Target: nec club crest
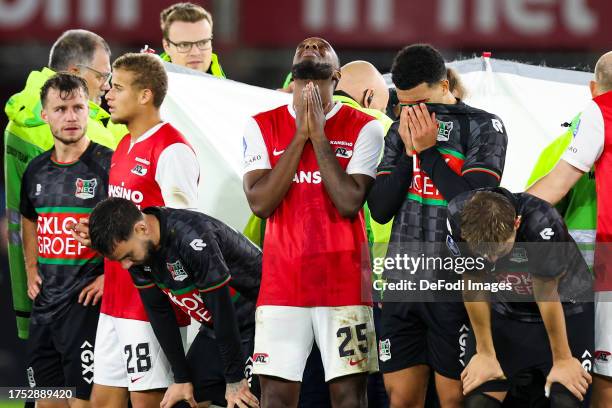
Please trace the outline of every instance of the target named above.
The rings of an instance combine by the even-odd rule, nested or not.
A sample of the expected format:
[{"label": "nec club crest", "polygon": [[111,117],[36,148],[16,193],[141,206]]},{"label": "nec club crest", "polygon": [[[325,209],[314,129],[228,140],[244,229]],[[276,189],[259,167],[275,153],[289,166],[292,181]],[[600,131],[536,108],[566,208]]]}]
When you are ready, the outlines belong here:
[{"label": "nec club crest", "polygon": [[180,260],[175,261],[177,262],[171,263],[166,263],[168,270],[171,274],[172,278],[176,281],[182,281],[187,278],[187,274]]},{"label": "nec club crest", "polygon": [[97,179],[93,178],[94,179],[85,180],[77,177],[76,184],[76,188],[75,197],[82,199],[89,199],[94,198],[95,194],[95,190],[97,185]]}]

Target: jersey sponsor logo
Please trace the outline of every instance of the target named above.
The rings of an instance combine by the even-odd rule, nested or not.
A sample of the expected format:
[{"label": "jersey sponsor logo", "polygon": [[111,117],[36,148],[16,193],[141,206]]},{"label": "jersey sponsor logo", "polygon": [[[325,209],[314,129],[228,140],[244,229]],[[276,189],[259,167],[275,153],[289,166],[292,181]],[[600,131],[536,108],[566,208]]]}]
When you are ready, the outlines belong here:
[{"label": "jersey sponsor logo", "polygon": [[450,139],[450,135],[453,129],[453,122],[451,121],[443,121],[437,120],[438,124],[438,131],[437,140],[440,141],[447,141]]},{"label": "jersey sponsor logo", "polygon": [[184,294],[174,294],[167,288],[162,288],[162,290],[170,299],[170,300],[191,317],[200,323],[207,324],[212,321],[212,316],[209,310],[206,308],[198,290],[194,289]]},{"label": "jersey sponsor logo", "polygon": [[30,387],[36,387],[36,383],[34,375],[34,371],[32,367],[28,367],[26,371],[27,373],[28,382]]},{"label": "jersey sponsor logo", "polygon": [[137,163],[131,170],[131,174],[132,173],[139,176],[143,176],[147,174],[148,170],[148,169],[141,164]]},{"label": "jersey sponsor logo", "polygon": [[608,351],[602,350],[596,350],[594,354],[594,358],[596,363],[599,364],[608,364],[612,358],[611,359],[612,354]]},{"label": "jersey sponsor logo", "polygon": [[[446,201],[434,184],[432,179],[423,171],[420,168],[420,161],[417,156],[413,161],[413,176],[411,184],[408,191],[408,198],[431,205],[445,205]],[[461,174],[461,170],[464,160],[448,153],[441,152],[447,165],[457,174]]]},{"label": "jersey sponsor logo", "polygon": [[285,151],[283,148],[283,150],[279,150],[277,151],[275,147],[273,150],[273,156],[278,156],[282,155]]},{"label": "jersey sponsor logo", "polygon": [[390,339],[385,339],[387,340],[379,340],[379,359],[380,361],[385,362],[391,359],[391,346]]},{"label": "jersey sponsor logo", "polygon": [[268,364],[269,362],[269,355],[266,353],[255,353],[253,356],[253,363],[256,364]]},{"label": "jersey sponsor logo", "polygon": [[540,236],[545,240],[550,240],[553,235],[554,237],[554,232],[549,226],[541,231],[540,232]]},{"label": "jersey sponsor logo", "polygon": [[71,236],[72,230],[67,226],[78,223],[79,218],[86,214],[66,213],[39,213],[37,220],[37,232],[38,254],[39,258],[54,259],[64,259],[68,258],[77,259],[91,259],[97,257],[96,252],[84,246]]},{"label": "jersey sponsor logo", "polygon": [[247,166],[252,164],[262,159],[262,155],[258,154],[256,155],[246,155],[244,158],[244,165]]},{"label": "jersey sponsor logo", "polygon": [[336,157],[349,159],[348,158],[352,157],[353,151],[344,147],[339,147],[335,149],[335,153]]},{"label": "jersey sponsor logo", "polygon": [[492,119],[492,125],[493,127],[497,132],[502,133],[504,132],[503,127],[503,125],[500,120],[496,119]]},{"label": "jersey sponsor logo", "polygon": [[81,373],[83,380],[89,384],[93,384],[94,362],[94,356],[93,345],[87,341],[84,341],[80,348],[81,352],[80,359],[81,357],[81,365],[82,373]]},{"label": "jersey sponsor logo", "polygon": [[461,254],[460,250],[457,244],[453,239],[451,235],[447,235],[446,242],[447,247],[453,256],[459,257]]},{"label": "jersey sponsor logo", "polygon": [[150,165],[150,161],[149,161],[146,159],[138,157],[137,158],[136,156],[135,161],[142,164],[146,166]]},{"label": "jersey sponsor logo", "polygon": [[330,143],[332,145],[337,145],[351,147],[353,146],[353,143],[348,141],[340,140],[331,140]]},{"label": "jersey sponsor logo", "polygon": [[295,183],[319,184],[320,184],[321,180],[320,171],[313,171],[315,172],[307,171],[300,171],[295,174],[293,181]]},{"label": "jersey sponsor logo", "polygon": [[138,206],[143,201],[144,197],[143,193],[139,191],[130,189],[125,187],[123,181],[120,186],[109,184],[109,197],[117,197],[126,199],[131,201]]},{"label": "jersey sponsor logo", "polygon": [[76,188],[75,197],[82,199],[89,199],[94,198],[95,194],[95,190],[97,185],[97,179],[93,179],[85,180],[77,177],[76,184]]},{"label": "jersey sponsor logo", "polygon": [[185,280],[188,276],[180,260],[175,261],[177,262],[171,263],[166,263],[168,270],[171,274],[173,279],[176,281],[181,281]]},{"label": "jersey sponsor logo", "polygon": [[532,276],[527,272],[509,272],[507,273],[501,273],[497,275],[498,282],[505,282],[511,285],[513,292],[519,295],[533,295]]},{"label": "jersey sponsor logo", "polygon": [[39,196],[40,195],[42,191],[42,187],[40,183],[39,185],[37,182],[35,189],[35,196]]},{"label": "jersey sponsor logo", "polygon": [[528,259],[527,252],[525,248],[516,247],[512,249],[512,251],[509,260],[512,262],[520,263],[524,263],[528,261]]},{"label": "jersey sponsor logo", "polygon": [[467,340],[468,335],[470,330],[469,329],[464,323],[460,328],[459,333],[459,338],[458,340],[460,352],[459,359],[460,364],[464,367],[465,367],[466,346]]},{"label": "jersey sponsor logo", "polygon": [[195,240],[191,241],[189,245],[196,251],[201,251],[208,245],[201,239],[193,239]]}]

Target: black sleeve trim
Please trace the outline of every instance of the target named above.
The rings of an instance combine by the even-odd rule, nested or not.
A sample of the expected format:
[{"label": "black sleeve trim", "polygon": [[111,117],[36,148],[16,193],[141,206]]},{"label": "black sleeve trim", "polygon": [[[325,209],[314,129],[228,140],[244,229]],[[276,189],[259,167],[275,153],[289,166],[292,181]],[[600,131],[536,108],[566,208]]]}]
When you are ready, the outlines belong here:
[{"label": "black sleeve trim", "polygon": [[172,368],[175,382],[180,383],[191,382],[191,373],[185,356],[185,352],[183,348],[182,339],[175,313],[168,299],[157,286],[146,288],[139,288],[139,292],[154,332]]},{"label": "black sleeve trim", "polygon": [[455,173],[446,163],[443,157],[434,145],[418,154],[420,161],[421,169],[432,179],[434,184],[444,197],[446,201],[450,201],[459,194],[479,188],[488,187],[495,187],[499,185],[499,180],[497,176],[483,171],[479,171],[467,172],[462,176]]},{"label": "black sleeve trim", "polygon": [[412,157],[402,154],[395,167],[389,172],[383,169],[379,170],[376,180],[371,190],[367,199],[368,206],[372,217],[375,221],[381,224],[386,224],[397,214],[406,198],[407,191],[412,181],[413,169],[413,161]]},{"label": "black sleeve trim", "polygon": [[240,381],[244,378],[244,358],[241,346],[241,339],[236,317],[228,286],[224,286],[219,289],[206,294],[204,301],[213,316],[213,326],[217,343],[224,366],[224,376],[227,383],[232,383]]}]

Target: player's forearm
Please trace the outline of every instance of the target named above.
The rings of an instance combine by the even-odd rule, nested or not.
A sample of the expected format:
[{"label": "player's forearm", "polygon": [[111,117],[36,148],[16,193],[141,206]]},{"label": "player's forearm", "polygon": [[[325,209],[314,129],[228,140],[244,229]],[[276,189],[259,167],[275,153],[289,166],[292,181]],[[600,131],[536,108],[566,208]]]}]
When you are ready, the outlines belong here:
[{"label": "player's forearm", "polygon": [[426,174],[431,178],[436,187],[447,201],[451,200],[459,194],[479,188],[488,187],[495,187],[499,185],[499,180],[495,177],[487,173],[479,172],[469,173],[465,175],[459,175],[452,170],[445,161],[444,158],[434,146],[425,150],[418,155],[421,162],[421,167]]},{"label": "player's forearm", "polygon": [[323,134],[315,137],[311,137],[323,184],[334,205],[342,216],[350,218],[355,217],[364,204],[367,191],[367,186],[360,185],[356,180],[343,169],[338,162],[326,136]]},{"label": "player's forearm", "polygon": [[568,341],[565,322],[565,317],[562,304],[559,300],[557,290],[558,284],[556,279],[548,280],[544,280],[533,277],[533,288],[539,310],[547,332],[554,360],[570,358],[572,356]]},{"label": "player's forearm", "polygon": [[29,274],[37,272],[38,264],[37,260],[38,256],[36,223],[22,216],[22,222],[21,222],[23,250],[24,260],[26,271]]},{"label": "player's forearm", "polygon": [[531,194],[550,203],[550,204],[555,205],[564,197],[584,173],[570,164],[563,160],[560,160],[552,171],[532,185],[526,192]]},{"label": "player's forearm", "polygon": [[140,289],[138,289],[153,330],[157,339],[169,362],[173,372],[176,383],[182,383],[191,382],[191,373],[186,359],[179,327],[177,322],[175,313],[165,295],[156,287]]},{"label": "player's forearm", "polygon": [[372,217],[378,223],[384,224],[390,221],[398,212],[405,200],[406,192],[410,186],[412,180],[413,170],[413,158],[403,154],[397,162],[390,174],[381,174],[377,175],[376,179],[368,195],[367,200]]},{"label": "player's forearm", "polygon": [[[496,354],[492,338],[490,302],[488,300],[488,296],[481,291],[476,292],[472,291],[464,291],[464,304],[466,308],[474,335],[476,339],[476,352],[495,356]],[[480,280],[473,275],[464,274],[463,279]]]},{"label": "player's forearm", "polygon": [[207,292],[205,296],[205,302],[212,313],[213,317],[213,324],[216,340],[224,366],[224,377],[228,383],[234,383],[244,379],[244,358],[241,346],[241,339],[236,317],[228,286],[225,286],[217,290],[211,292]]},{"label": "player's forearm", "polygon": [[299,164],[305,143],[305,142],[295,136],[280,158],[277,164],[270,170],[266,171],[264,175],[258,178],[253,180],[253,176],[258,170],[245,174],[243,185],[249,205],[254,214],[261,218],[268,218],[280,204],[286,195],[292,183]]}]

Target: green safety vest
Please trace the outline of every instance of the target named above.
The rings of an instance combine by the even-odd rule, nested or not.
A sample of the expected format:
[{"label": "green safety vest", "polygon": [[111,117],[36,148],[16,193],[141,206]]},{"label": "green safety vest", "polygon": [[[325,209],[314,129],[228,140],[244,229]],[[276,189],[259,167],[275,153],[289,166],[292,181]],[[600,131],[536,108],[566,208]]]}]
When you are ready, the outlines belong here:
[{"label": "green safety vest", "polygon": [[[366,225],[366,231],[370,245],[377,243],[388,243],[391,234],[392,220],[388,223],[383,225],[378,223],[372,219],[366,202],[364,206],[364,217]],[[334,95],[332,100],[342,103],[367,114],[379,120],[383,126],[385,136],[393,121],[387,115],[377,110],[361,107],[354,99],[341,95]],[[252,214],[243,231],[244,235],[256,244],[263,248],[263,240],[265,232],[265,221]],[[382,257],[386,251],[383,245],[373,246],[373,256],[377,256]]]},{"label": "green safety vest", "polygon": [[[557,204],[556,208],[562,215],[570,233],[579,246],[588,264],[592,268],[597,217],[597,203],[594,173],[592,169],[591,171],[583,175],[563,199]],[[527,188],[547,174],[553,169],[571,142],[580,120],[580,114],[572,120],[569,129],[553,141],[543,150],[537,162],[527,183]]]},{"label": "green safety vest", "polygon": [[[212,75],[219,78],[227,78],[218,60],[218,56],[214,53],[212,53],[211,64],[207,72]],[[167,62],[172,62],[170,57],[166,52],[160,54],[160,58]]]},{"label": "green safety vest", "polygon": [[[31,302],[27,295],[27,278],[25,270],[20,232],[21,220],[19,209],[20,200],[21,180],[27,166],[32,159],[53,147],[54,143],[50,128],[41,117],[40,88],[55,72],[47,67],[39,71],[33,71],[29,75],[24,89],[10,98],[6,104],[5,111],[9,121],[4,133],[5,139],[5,151],[4,155],[6,200],[9,236],[8,250],[14,308],[17,320],[18,336],[24,340],[28,335],[29,316],[31,309]],[[110,120],[110,115],[99,106],[89,101],[89,118],[87,126],[87,136],[91,140],[114,150],[121,138],[128,133],[126,126],[113,124]]]}]

